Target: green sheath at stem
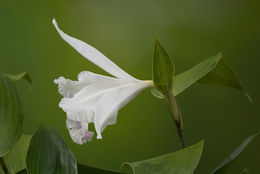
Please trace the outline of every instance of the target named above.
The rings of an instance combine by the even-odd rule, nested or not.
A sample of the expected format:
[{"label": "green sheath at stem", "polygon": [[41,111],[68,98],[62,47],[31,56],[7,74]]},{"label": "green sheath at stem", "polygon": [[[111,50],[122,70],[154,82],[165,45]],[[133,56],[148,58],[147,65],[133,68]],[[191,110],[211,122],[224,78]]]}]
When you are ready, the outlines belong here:
[{"label": "green sheath at stem", "polygon": [[186,147],[185,144],[183,132],[183,122],[179,106],[178,105],[178,104],[174,95],[171,91],[168,92],[164,94],[164,95],[168,104],[171,115],[175,124],[176,125],[179,138],[180,139],[182,148],[184,148]]}]

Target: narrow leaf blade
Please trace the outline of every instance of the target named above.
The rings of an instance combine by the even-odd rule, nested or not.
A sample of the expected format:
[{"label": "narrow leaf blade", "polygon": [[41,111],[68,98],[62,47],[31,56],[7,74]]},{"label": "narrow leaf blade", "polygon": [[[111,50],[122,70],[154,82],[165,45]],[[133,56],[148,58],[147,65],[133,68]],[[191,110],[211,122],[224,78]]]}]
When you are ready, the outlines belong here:
[{"label": "narrow leaf blade", "polygon": [[205,60],[198,64],[186,71],[180,74],[176,75],[173,81],[173,91],[175,95],[176,96],[199,80],[200,79],[207,74],[216,67],[221,58],[221,54],[219,54],[217,55]]},{"label": "narrow leaf blade", "polygon": [[240,155],[247,146],[258,134],[259,133],[255,134],[247,138],[241,143],[239,147],[228,156],[218,167],[211,172],[211,174],[226,174],[229,167]]},{"label": "narrow leaf blade", "polygon": [[195,169],[200,159],[202,153],[203,145],[203,141],[202,141],[192,146],[191,146],[179,151],[171,153],[161,156],[146,160],[137,162],[129,163],[128,162],[123,164],[121,168],[125,168],[130,167],[134,174],[149,174],[153,173],[160,174],[170,173],[179,174],[191,174]]},{"label": "narrow leaf blade", "polygon": [[4,155],[12,149],[20,138],[22,133],[23,120],[23,116],[20,102],[19,97],[14,84],[12,80],[7,76],[4,74],[0,74],[0,141],[0,157],[4,156]]},{"label": "narrow leaf blade", "polygon": [[171,89],[172,83],[172,79],[174,75],[175,69],[171,59],[170,58],[165,50],[162,46],[157,38],[155,38],[154,56],[153,59],[153,81],[155,86],[159,91],[163,93]]},{"label": "narrow leaf blade", "polygon": [[52,174],[77,174],[77,165],[73,154],[68,147],[60,135],[53,129],[42,126],[40,126],[33,136],[30,142],[29,150],[28,151],[26,160],[27,170],[29,174],[47,174],[45,173]]},{"label": "narrow leaf blade", "polygon": [[10,174],[14,174],[26,168],[26,155],[29,147],[29,143],[31,138],[31,136],[27,135],[22,135],[22,136],[13,149],[4,156],[3,158]]},{"label": "narrow leaf blade", "polygon": [[184,91],[187,88],[192,85],[196,82],[203,84],[212,85],[224,86],[232,88],[239,90],[244,93],[247,98],[248,98],[251,103],[253,101],[252,100],[246,90],[239,81],[235,74],[233,72],[230,67],[223,58],[221,53],[207,59],[196,65],[190,69],[180,74],[176,75],[173,81],[173,91],[175,95],[177,95]]}]

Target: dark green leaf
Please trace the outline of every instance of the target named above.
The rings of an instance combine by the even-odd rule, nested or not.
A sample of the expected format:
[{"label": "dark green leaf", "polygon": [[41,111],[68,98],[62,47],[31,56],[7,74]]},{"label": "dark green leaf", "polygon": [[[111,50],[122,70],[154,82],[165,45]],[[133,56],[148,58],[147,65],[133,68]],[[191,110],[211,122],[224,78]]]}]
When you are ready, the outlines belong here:
[{"label": "dark green leaf", "polygon": [[245,139],[236,150],[231,153],[217,168],[210,173],[213,174],[226,174],[228,169],[230,166],[234,161],[235,160],[239,157],[242,152],[247,146],[258,134],[259,133],[255,134]]},{"label": "dark green leaf", "polygon": [[245,169],[239,174],[250,174],[248,170],[246,169]]},{"label": "dark green leaf", "polygon": [[77,165],[73,154],[68,147],[60,135],[53,129],[42,126],[40,126],[31,139],[29,149],[27,155],[26,162],[27,170],[29,174],[77,174]]},{"label": "dark green leaf", "polygon": [[32,85],[32,81],[30,76],[28,72],[23,72],[15,75],[13,74],[8,74],[10,73],[7,74],[10,78],[11,79],[14,81],[19,81],[17,80],[23,79],[29,83],[31,85]]},{"label": "dark green leaf", "polygon": [[173,81],[173,91],[175,95],[175,96],[179,94],[187,88],[196,82],[203,83],[201,84],[216,85],[230,87],[239,90],[243,92],[250,101],[252,101],[249,95],[245,89],[244,89],[239,81],[231,69],[223,58],[221,53],[217,54],[217,55],[205,60],[188,70],[180,74],[176,75]]},{"label": "dark green leaf", "polygon": [[121,172],[112,171],[99,168],[92,167],[81,164],[78,163],[78,174],[89,174],[87,173],[92,174],[120,174]]},{"label": "dark green leaf", "polygon": [[124,163],[121,168],[128,168],[130,167],[133,172],[133,173],[138,174],[171,174],[169,173],[178,174],[191,174],[195,169],[200,159],[202,153],[203,145],[203,141],[202,141],[192,146],[191,146],[179,151],[171,153],[161,156],[146,160],[137,162],[129,163]]},{"label": "dark green leaf", "polygon": [[0,141],[0,157],[4,156],[6,153],[12,149],[20,138],[22,133],[23,120],[23,116],[20,102],[18,94],[15,88],[15,86],[13,82],[9,77],[4,74],[0,74]]},{"label": "dark green leaf", "polygon": [[156,37],[155,39],[154,55],[153,60],[153,81],[155,86],[160,92],[164,93],[169,90],[171,89],[172,83],[172,79],[174,75],[175,70],[172,61],[168,55],[165,50],[160,43]]},{"label": "dark green leaf", "polygon": [[31,138],[31,136],[27,135],[22,135],[22,136],[13,149],[4,156],[3,158],[8,169],[9,173],[10,174],[15,174],[20,171],[26,168],[26,155],[29,147],[29,143]]}]

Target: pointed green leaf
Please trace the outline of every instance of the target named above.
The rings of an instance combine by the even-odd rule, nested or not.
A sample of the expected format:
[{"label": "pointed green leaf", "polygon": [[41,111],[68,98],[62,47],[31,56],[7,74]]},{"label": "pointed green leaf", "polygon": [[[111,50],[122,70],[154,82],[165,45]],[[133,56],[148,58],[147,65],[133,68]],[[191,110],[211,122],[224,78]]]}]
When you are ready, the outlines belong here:
[{"label": "pointed green leaf", "polygon": [[23,73],[15,74],[9,74],[9,73],[6,75],[10,76],[8,77],[14,81],[19,81],[17,80],[23,79],[29,83],[31,85],[32,85],[32,81],[30,76],[28,72],[21,72]]},{"label": "pointed green leaf", "polygon": [[77,174],[77,165],[73,154],[64,141],[60,135],[53,129],[42,126],[40,126],[31,139],[29,149],[27,154],[26,163],[28,174]]},{"label": "pointed green leaf", "polygon": [[170,58],[165,50],[162,46],[157,38],[155,38],[154,56],[153,59],[153,81],[155,86],[160,92],[164,93],[169,90],[171,89],[172,81],[172,79],[174,75],[175,69],[171,59]]},{"label": "pointed green leaf", "polygon": [[229,87],[242,91],[250,101],[252,101],[249,95],[245,89],[243,87],[229,66],[223,58],[221,53],[218,54],[210,58],[205,60],[188,70],[180,74],[176,75],[173,81],[173,91],[175,95],[175,96],[179,94],[187,88],[197,82],[204,84],[212,85],[216,85]]},{"label": "pointed green leaf", "polygon": [[228,169],[230,166],[234,161],[235,160],[239,157],[242,152],[247,146],[258,134],[259,133],[255,134],[245,139],[236,150],[231,153],[217,168],[210,173],[213,174],[226,174]]},{"label": "pointed green leaf", "polygon": [[124,169],[122,168],[130,167],[133,172],[133,173],[138,174],[154,174],[152,173],[161,174],[171,173],[178,174],[191,174],[195,169],[200,159],[202,153],[203,145],[203,141],[202,141],[192,146],[191,146],[179,151],[171,153],[161,156],[146,160],[137,162],[129,163],[124,163],[121,168]]},{"label": "pointed green leaf", "polygon": [[122,172],[118,172],[104,169],[92,167],[81,164],[78,163],[78,174],[88,174],[86,173],[95,174],[119,174]]},{"label": "pointed green leaf", "polygon": [[26,157],[27,151],[29,147],[29,143],[31,138],[31,136],[27,135],[22,135],[22,136],[13,149],[4,156],[3,158],[9,172],[9,174],[15,174],[20,171],[26,168]]},{"label": "pointed green leaf", "polygon": [[246,169],[245,169],[239,174],[250,174],[248,170]]},{"label": "pointed green leaf", "polygon": [[6,153],[12,149],[20,138],[22,133],[23,120],[23,116],[21,107],[19,97],[14,84],[12,80],[7,76],[4,74],[0,74],[0,141],[0,157],[4,156]]}]

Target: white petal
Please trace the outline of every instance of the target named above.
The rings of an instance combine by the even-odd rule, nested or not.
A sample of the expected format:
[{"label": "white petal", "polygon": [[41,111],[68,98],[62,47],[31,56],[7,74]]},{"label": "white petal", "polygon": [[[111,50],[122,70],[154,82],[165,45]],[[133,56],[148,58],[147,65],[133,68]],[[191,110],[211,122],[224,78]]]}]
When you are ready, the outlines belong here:
[{"label": "white petal", "polygon": [[88,71],[84,71],[78,74],[78,81],[73,81],[69,79],[65,79],[64,77],[59,77],[59,78],[54,80],[54,84],[55,83],[59,85],[58,88],[59,93],[66,98],[70,98],[74,96],[75,94],[88,85],[99,82],[114,81],[118,81],[118,79],[110,77],[97,74]]},{"label": "white petal", "polygon": [[149,86],[151,85],[146,83],[141,82],[137,83],[133,83],[125,85],[123,85],[118,88],[107,93],[101,98],[97,104],[97,106],[95,112],[95,122],[94,120],[95,128],[96,130],[98,135],[98,139],[102,138],[101,133],[105,128],[107,125],[111,125],[116,123],[118,110],[123,107],[135,97],[137,96],[140,91]]},{"label": "white petal", "polygon": [[56,29],[62,38],[69,44],[77,51],[83,56],[107,72],[116,77],[119,78],[123,79],[136,80],[135,78],[130,75],[120,68],[118,66],[105,56],[96,49],[93,47],[82,41],[77,39],[70,36],[65,33],[59,28],[55,19],[52,20],[53,24],[56,28]]},{"label": "white petal", "polygon": [[93,73],[89,71],[83,71],[79,73],[78,76],[78,80],[82,82],[85,81],[89,83],[87,84],[91,84],[93,83],[102,81],[102,82],[114,80],[119,80],[116,78],[111,77],[98,74]]},{"label": "white petal", "polygon": [[103,95],[108,92],[119,86],[123,83],[123,81],[117,80],[113,81],[111,80],[104,82],[102,81],[91,84],[85,87],[77,93],[71,98],[63,98],[60,103],[59,106],[66,112],[69,119],[77,121],[82,121],[93,122],[94,120],[95,112],[95,108],[97,103]]},{"label": "white petal", "polygon": [[58,84],[58,90],[60,94],[66,98],[70,98],[79,91],[85,86],[85,84],[77,81],[73,81],[69,79],[65,79],[64,77],[59,77],[59,78],[54,80],[54,83]]},{"label": "white petal", "polygon": [[66,120],[66,124],[70,134],[73,141],[74,142],[78,144],[83,144],[87,142],[92,140],[94,133],[90,131],[88,131],[88,123],[86,122],[79,122],[68,119]]}]

